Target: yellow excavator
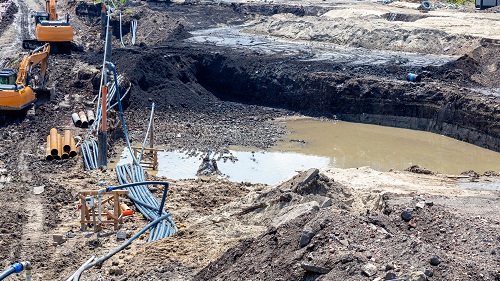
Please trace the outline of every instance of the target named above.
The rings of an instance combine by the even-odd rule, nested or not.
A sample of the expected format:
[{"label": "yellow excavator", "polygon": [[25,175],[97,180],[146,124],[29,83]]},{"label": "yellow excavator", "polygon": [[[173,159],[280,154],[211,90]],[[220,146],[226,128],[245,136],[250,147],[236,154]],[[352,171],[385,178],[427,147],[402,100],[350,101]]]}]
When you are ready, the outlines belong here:
[{"label": "yellow excavator", "polygon": [[57,13],[57,0],[45,0],[45,11],[39,11],[34,13],[35,25],[36,25],[35,34],[36,39],[29,39],[23,40],[23,48],[32,50],[46,43],[51,43],[51,51],[53,54],[58,53],[64,53],[72,50],[77,51],[81,51],[82,47],[73,42],[73,29],[69,21],[69,13],[64,20],[59,20]]},{"label": "yellow excavator", "polygon": [[[13,69],[4,69],[0,70],[0,121],[4,121],[5,119],[6,112],[19,111],[23,110],[37,101],[37,95],[41,93],[47,93],[48,91],[46,85],[48,77],[46,72],[47,68],[47,61],[50,51],[50,46],[48,43],[36,49],[28,55],[24,57],[17,72]],[[40,63],[40,68],[39,75],[35,77],[34,72],[34,67],[38,65]]]}]

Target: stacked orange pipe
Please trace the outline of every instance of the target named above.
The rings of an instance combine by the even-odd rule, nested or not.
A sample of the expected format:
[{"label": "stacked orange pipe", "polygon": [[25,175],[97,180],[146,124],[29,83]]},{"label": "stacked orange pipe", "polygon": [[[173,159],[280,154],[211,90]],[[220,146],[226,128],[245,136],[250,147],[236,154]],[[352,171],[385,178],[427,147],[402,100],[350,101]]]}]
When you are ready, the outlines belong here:
[{"label": "stacked orange pipe", "polygon": [[46,151],[46,160],[50,160],[57,159],[55,160],[66,159],[76,156],[77,154],[76,148],[76,144],[74,138],[73,138],[70,130],[65,130],[63,136],[60,135],[55,128],[52,128],[47,138]]}]

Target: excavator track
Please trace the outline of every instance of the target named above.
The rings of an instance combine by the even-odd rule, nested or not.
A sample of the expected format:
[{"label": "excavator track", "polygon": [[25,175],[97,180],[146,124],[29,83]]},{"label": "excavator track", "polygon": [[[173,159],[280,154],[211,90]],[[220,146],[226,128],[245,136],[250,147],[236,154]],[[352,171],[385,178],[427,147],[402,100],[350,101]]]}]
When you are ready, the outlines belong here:
[{"label": "excavator track", "polygon": [[[77,52],[82,52],[83,50],[83,46],[81,45],[76,44],[72,42],[49,42],[51,47],[50,52],[50,54],[70,54],[72,51]],[[44,45],[47,42],[41,42],[34,39],[25,39],[27,40],[23,40],[22,45],[23,49],[32,50],[34,50]]]}]

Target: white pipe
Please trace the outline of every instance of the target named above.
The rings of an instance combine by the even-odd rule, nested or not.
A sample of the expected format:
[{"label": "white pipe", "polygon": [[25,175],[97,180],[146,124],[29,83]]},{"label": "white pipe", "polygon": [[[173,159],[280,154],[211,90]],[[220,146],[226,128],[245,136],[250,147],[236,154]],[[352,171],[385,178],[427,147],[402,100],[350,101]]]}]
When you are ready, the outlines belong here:
[{"label": "white pipe", "polygon": [[79,272],[78,276],[79,275],[80,275],[83,270],[84,270],[85,266],[94,260],[96,256],[94,255],[88,260],[75,272],[67,279],[65,280],[68,281],[72,281],[77,273]]},{"label": "white pipe", "polygon": [[132,45],[135,45],[136,37],[137,21],[135,20],[131,22],[132,39]]},{"label": "white pipe", "polygon": [[122,34],[122,15],[120,11],[119,16],[120,32],[120,40],[121,44],[124,48],[126,47],[123,41]]}]

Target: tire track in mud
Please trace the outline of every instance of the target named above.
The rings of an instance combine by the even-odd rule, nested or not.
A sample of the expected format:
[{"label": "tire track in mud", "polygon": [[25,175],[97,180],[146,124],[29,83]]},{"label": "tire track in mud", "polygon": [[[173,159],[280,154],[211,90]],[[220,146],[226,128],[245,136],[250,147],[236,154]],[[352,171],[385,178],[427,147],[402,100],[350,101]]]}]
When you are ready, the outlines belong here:
[{"label": "tire track in mud", "polygon": [[[37,250],[42,241],[44,234],[44,208],[41,195],[34,194],[34,187],[31,185],[33,178],[28,161],[26,158],[27,155],[25,151],[21,151],[18,160],[18,172],[20,175],[20,181],[26,184],[29,190],[25,200],[23,200],[24,206],[24,212],[27,216],[27,222],[22,226],[21,247],[21,257],[25,260],[31,260],[34,255],[34,250]],[[23,140],[19,145],[22,147],[30,147],[30,142]]]},{"label": "tire track in mud", "polygon": [[[20,0],[14,0],[13,2],[18,8],[15,18],[13,22],[10,27],[6,30],[0,38],[0,50],[2,50],[0,53],[0,66],[3,66],[6,58],[16,57],[23,52],[22,47],[22,40],[25,39],[34,37],[34,19],[32,19],[30,9],[26,1]],[[31,0],[27,0],[32,2],[28,3],[33,7],[40,7],[39,3],[36,3]]]}]

